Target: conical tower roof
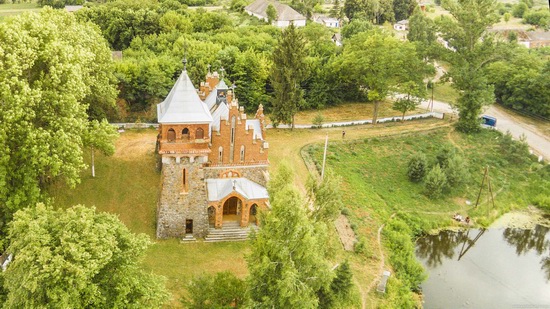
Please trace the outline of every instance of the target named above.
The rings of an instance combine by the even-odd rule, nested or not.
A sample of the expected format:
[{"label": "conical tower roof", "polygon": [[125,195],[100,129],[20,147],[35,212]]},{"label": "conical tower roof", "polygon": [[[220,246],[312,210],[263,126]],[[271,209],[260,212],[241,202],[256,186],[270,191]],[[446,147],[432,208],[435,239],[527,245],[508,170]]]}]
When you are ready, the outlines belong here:
[{"label": "conical tower roof", "polygon": [[168,95],[164,101],[157,105],[157,114],[159,123],[174,123],[178,124],[183,123],[211,123],[213,120],[207,106],[199,97],[196,90],[189,77],[185,69],[181,74]]}]

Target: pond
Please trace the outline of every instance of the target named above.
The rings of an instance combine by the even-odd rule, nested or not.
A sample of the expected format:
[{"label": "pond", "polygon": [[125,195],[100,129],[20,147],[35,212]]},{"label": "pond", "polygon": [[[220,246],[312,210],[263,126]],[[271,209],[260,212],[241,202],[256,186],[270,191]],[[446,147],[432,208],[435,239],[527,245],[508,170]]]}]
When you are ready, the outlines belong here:
[{"label": "pond", "polygon": [[416,255],[429,273],[429,277],[422,285],[424,297],[424,308],[550,308],[550,235],[548,227],[538,225],[530,230],[508,228],[504,229],[474,230],[459,232],[444,231],[437,235],[426,236],[417,240]]}]

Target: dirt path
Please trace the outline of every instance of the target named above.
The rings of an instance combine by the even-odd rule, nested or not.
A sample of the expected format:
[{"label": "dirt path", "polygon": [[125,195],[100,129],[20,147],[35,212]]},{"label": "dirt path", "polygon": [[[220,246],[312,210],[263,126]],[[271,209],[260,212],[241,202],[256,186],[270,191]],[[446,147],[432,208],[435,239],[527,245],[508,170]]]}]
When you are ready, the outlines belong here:
[{"label": "dirt path", "polygon": [[[312,129],[297,129],[293,130],[285,129],[271,129],[267,131],[267,138],[270,143],[269,155],[270,163],[270,170],[275,171],[280,163],[284,160],[290,165],[296,175],[294,182],[300,188],[304,188],[309,174],[309,170],[301,154],[302,148],[313,143],[323,143],[327,134],[329,138],[329,143],[337,141],[344,142],[367,138],[385,136],[399,135],[432,130],[451,125],[450,122],[433,119],[428,120],[416,121],[411,121],[403,123],[390,123],[386,124],[353,126],[340,128]],[[385,259],[381,242],[381,233],[383,226],[380,226],[376,239],[365,239],[368,241],[377,243],[379,255],[381,260],[375,268],[379,271],[369,283],[362,280],[354,279],[361,295],[361,300],[362,308],[367,308],[367,297],[369,293],[379,280],[385,265]],[[345,139],[342,139],[342,130],[346,131]]]}]

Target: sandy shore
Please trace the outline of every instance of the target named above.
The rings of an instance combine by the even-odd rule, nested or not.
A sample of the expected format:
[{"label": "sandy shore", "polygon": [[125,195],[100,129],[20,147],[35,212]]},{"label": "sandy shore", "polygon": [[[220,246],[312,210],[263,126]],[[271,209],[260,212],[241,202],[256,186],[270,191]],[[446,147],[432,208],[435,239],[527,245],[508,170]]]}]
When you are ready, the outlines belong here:
[{"label": "sandy shore", "polygon": [[512,228],[531,229],[535,227],[535,225],[542,225],[550,227],[550,216],[544,216],[542,211],[534,207],[529,206],[526,210],[509,212],[503,215],[491,224],[490,228],[496,228],[494,229],[504,228]]}]

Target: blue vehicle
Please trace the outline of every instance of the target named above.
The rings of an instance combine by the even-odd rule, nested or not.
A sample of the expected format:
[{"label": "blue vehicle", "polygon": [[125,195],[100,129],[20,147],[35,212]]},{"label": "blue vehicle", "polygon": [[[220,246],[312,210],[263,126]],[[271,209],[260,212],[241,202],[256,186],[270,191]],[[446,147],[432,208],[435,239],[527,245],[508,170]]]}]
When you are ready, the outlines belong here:
[{"label": "blue vehicle", "polygon": [[482,121],[482,125],[488,127],[492,127],[492,128],[496,127],[497,119],[494,117],[486,115],[482,115],[481,119]]}]

